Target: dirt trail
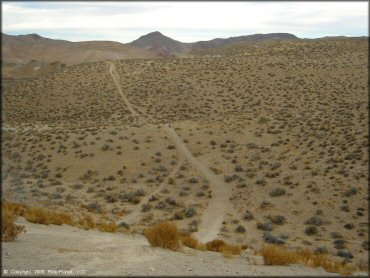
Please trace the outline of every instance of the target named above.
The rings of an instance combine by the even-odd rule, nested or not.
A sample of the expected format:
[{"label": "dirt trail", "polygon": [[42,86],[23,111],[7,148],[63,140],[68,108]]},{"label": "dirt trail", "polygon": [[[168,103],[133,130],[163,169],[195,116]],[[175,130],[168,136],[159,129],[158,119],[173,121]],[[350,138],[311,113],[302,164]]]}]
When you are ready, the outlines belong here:
[{"label": "dirt trail", "polygon": [[178,171],[183,163],[184,159],[182,159],[175,167],[171,172],[157,188],[153,191],[148,194],[143,198],[142,198],[140,202],[131,213],[117,221],[116,221],[118,225],[120,222],[124,222],[130,225],[134,223],[135,222],[139,221],[139,218],[142,213],[142,205],[148,202],[151,196],[156,194],[160,192],[164,187],[164,186],[168,184],[168,180],[173,177],[175,176],[175,175]]},{"label": "dirt trail", "polygon": [[[232,192],[230,185],[226,184],[221,178],[210,171],[207,166],[195,158],[191,152],[188,149],[175,130],[167,124],[163,124],[162,126],[172,139],[177,147],[177,150],[198,170],[202,172],[207,180],[209,181],[212,192],[212,196],[205,211],[202,215],[200,224],[198,227],[198,231],[196,235],[199,240],[203,242],[209,241],[217,237],[222,227],[222,223],[227,212],[231,212],[233,208],[230,201],[230,197]],[[111,75],[117,87],[118,91],[129,109],[134,116],[143,116],[149,117],[152,121],[157,122],[154,118],[138,108],[136,109],[143,114],[139,115],[133,108],[134,106],[129,101],[123,92],[118,81],[119,80],[113,62],[108,62],[110,66],[109,69]],[[126,217],[125,222],[133,221],[135,217],[139,217],[141,206],[137,206],[132,215]]]},{"label": "dirt trail", "polygon": [[135,116],[139,116],[138,114],[133,108],[131,104],[124,93],[122,91],[121,87],[119,83],[119,78],[114,65],[112,62],[108,62],[109,64],[109,71],[112,77],[120,95],[121,95],[126,105],[134,117]]},{"label": "dirt trail", "polygon": [[202,172],[207,180],[209,181],[212,192],[212,197],[209,202],[207,208],[201,217],[201,221],[198,227],[198,232],[195,234],[198,239],[203,242],[209,241],[215,239],[222,227],[222,223],[227,212],[233,209],[229,199],[231,195],[231,187],[227,184],[218,176],[211,172],[207,166],[195,158],[192,153],[188,150],[186,146],[174,129],[165,124],[164,127],[167,132],[172,138],[178,149],[194,167]]}]

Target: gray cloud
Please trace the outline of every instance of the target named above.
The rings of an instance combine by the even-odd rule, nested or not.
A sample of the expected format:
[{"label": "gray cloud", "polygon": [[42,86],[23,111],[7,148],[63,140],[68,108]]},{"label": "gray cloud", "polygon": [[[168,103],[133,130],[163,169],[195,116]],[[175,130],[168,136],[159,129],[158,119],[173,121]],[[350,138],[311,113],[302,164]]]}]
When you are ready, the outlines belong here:
[{"label": "gray cloud", "polygon": [[113,40],[124,42],[132,41],[142,35],[157,30],[180,41],[187,42],[223,37],[238,36],[256,33],[287,32],[303,37],[313,38],[328,35],[334,35],[359,36],[368,34],[368,2],[227,2],[26,2],[3,2],[3,32],[13,34],[36,33],[53,38],[57,36],[70,40],[100,39]]}]

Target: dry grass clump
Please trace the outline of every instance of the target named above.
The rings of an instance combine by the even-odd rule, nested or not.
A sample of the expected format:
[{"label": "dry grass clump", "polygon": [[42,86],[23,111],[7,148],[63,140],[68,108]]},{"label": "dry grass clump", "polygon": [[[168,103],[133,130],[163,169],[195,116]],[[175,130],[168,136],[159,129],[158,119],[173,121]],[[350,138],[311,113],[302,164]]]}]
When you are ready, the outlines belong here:
[{"label": "dry grass clump", "polygon": [[223,240],[216,239],[206,243],[206,247],[207,251],[220,252],[220,247],[226,244]]},{"label": "dry grass clump", "polygon": [[15,221],[17,216],[12,212],[7,209],[7,208],[3,206],[2,209],[2,222],[1,227],[2,237],[2,241],[12,241],[16,239],[19,233],[23,232],[27,232],[26,231],[24,226],[15,224],[14,221]]},{"label": "dry grass clump", "polygon": [[181,242],[183,245],[193,249],[202,250],[200,251],[205,251],[207,250],[205,245],[197,240],[196,238],[189,234],[185,235],[184,234],[181,238]]},{"label": "dry grass clump", "polygon": [[271,245],[269,244],[262,247],[261,252],[262,257],[263,255],[265,265],[287,265],[292,264],[297,262],[296,252],[286,250],[285,248],[275,245]]},{"label": "dry grass clump", "polygon": [[22,204],[16,203],[9,203],[4,200],[2,200],[2,206],[3,210],[6,210],[17,216],[24,216],[28,208],[28,206]]},{"label": "dry grass clump", "polygon": [[206,248],[208,251],[219,252],[224,254],[225,255],[240,255],[240,254],[242,250],[240,246],[236,245],[230,245],[224,242],[223,240],[216,239],[206,243]]},{"label": "dry grass clump", "polygon": [[91,216],[86,215],[82,217],[77,221],[70,215],[66,213],[47,210],[43,208],[37,207],[30,207],[22,204],[14,203],[9,203],[3,200],[3,209],[16,216],[22,216],[28,221],[32,223],[50,225],[48,224],[60,225],[64,224],[84,229],[86,230],[95,229],[95,228],[103,232],[109,232],[113,233],[118,230],[118,226],[114,223],[103,223],[105,222],[95,223]]},{"label": "dry grass clump", "polygon": [[71,216],[65,213],[57,212],[50,211],[39,207],[34,207],[36,208],[29,208],[26,212],[24,216],[26,220],[32,223],[50,225],[48,224],[60,225],[64,224],[74,226],[74,222]]},{"label": "dry grass clump", "polygon": [[261,254],[263,257],[266,265],[287,265],[296,263],[300,263],[310,267],[320,267],[324,268],[327,272],[338,273],[344,275],[351,275],[356,269],[355,265],[351,265],[344,262],[335,261],[330,258],[325,254],[319,254],[315,255],[308,249],[300,251],[293,251],[287,250],[285,247],[274,245],[269,244],[264,246],[261,250]]},{"label": "dry grass clump", "polygon": [[103,232],[107,232],[114,233],[118,230],[118,226],[113,222],[109,223],[97,223],[96,226],[99,231]]},{"label": "dry grass clump", "polygon": [[220,252],[225,255],[240,255],[241,251],[242,251],[241,247],[237,245],[232,245],[227,244],[220,246]]},{"label": "dry grass clump", "polygon": [[144,234],[147,239],[152,246],[156,246],[173,250],[178,250],[181,248],[181,244],[190,248],[195,249],[202,251],[208,251],[217,252],[221,253],[225,255],[240,255],[242,248],[237,245],[230,245],[226,243],[222,240],[216,239],[211,241],[204,244],[197,239],[195,237],[188,233],[181,234],[178,230],[177,226],[174,223],[164,222],[155,225],[145,230]]},{"label": "dry grass clump", "polygon": [[149,228],[144,231],[144,234],[147,239],[152,246],[160,247],[176,251],[180,249],[181,245],[180,244],[180,238],[177,226],[175,224],[167,222],[163,222],[165,223],[160,223],[153,226]]},{"label": "dry grass clump", "polygon": [[93,229],[97,229],[102,232],[107,232],[114,233],[118,230],[118,226],[114,223],[113,222],[109,223],[99,222],[101,223],[95,223],[91,216],[85,215],[85,216],[79,219],[75,226],[77,226],[83,229],[88,230]]},{"label": "dry grass clump", "polygon": [[85,216],[78,221],[78,225],[82,228],[86,230],[89,230],[95,228],[96,226],[95,222],[93,220],[90,216]]}]

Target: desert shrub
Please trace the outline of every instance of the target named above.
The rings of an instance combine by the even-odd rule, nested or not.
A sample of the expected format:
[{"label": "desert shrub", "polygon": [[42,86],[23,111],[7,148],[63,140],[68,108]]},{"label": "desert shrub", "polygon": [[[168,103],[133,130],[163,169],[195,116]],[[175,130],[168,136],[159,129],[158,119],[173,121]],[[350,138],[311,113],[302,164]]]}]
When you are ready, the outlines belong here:
[{"label": "desert shrub", "polygon": [[187,208],[189,209],[185,209],[184,212],[185,216],[189,218],[195,215],[196,214],[196,210],[193,208]]},{"label": "desert shrub", "polygon": [[245,233],[246,231],[245,227],[241,225],[240,225],[236,228],[236,232],[239,233]]},{"label": "desert shrub", "polygon": [[190,177],[192,178],[189,178],[188,182],[194,184],[198,183],[198,179],[194,177]]},{"label": "desert shrub", "polygon": [[254,218],[253,214],[248,210],[247,210],[245,215],[244,215],[243,219],[248,220],[253,220]]},{"label": "desert shrub", "polygon": [[142,207],[142,211],[145,212],[146,212],[152,209],[152,205],[147,203],[145,204],[143,204]]},{"label": "desert shrub", "polygon": [[217,144],[214,140],[211,140],[210,143],[213,147],[214,146]]},{"label": "desert shrub", "polygon": [[263,223],[259,221],[256,224],[257,228],[260,230],[267,231],[272,231],[273,229],[273,225],[269,222],[265,222]]},{"label": "desert shrub", "polygon": [[318,216],[314,216],[310,218],[305,222],[305,224],[310,225],[312,225],[319,226],[323,224],[323,220]]},{"label": "desert shrub", "polygon": [[267,232],[265,232],[263,236],[264,240],[269,243],[274,244],[280,245],[285,244],[285,240],[283,238],[276,236],[273,235]]},{"label": "desert shrub", "polygon": [[353,259],[354,256],[353,256],[352,252],[348,251],[340,250],[338,250],[337,254],[338,256],[350,259]]},{"label": "desert shrub", "polygon": [[308,226],[305,230],[305,234],[310,235],[314,235],[318,233],[318,231],[316,227],[314,226]]},{"label": "desert shrub", "polygon": [[198,197],[202,197],[205,196],[205,192],[204,191],[200,191],[196,193],[197,198]]},{"label": "desert shrub", "polygon": [[370,241],[367,240],[363,241],[361,245],[363,248],[363,249],[368,250],[370,249],[369,246],[369,242]]},{"label": "desert shrub", "polygon": [[271,223],[279,225],[283,225],[286,221],[286,218],[284,216],[280,215],[270,215],[267,217],[271,222]]},{"label": "desert shrub", "polygon": [[160,223],[153,226],[145,230],[144,233],[145,236],[151,245],[168,249],[173,250],[175,251],[180,249],[180,240],[177,226],[175,224],[167,222],[163,222],[165,223]]},{"label": "desert shrub", "polygon": [[2,237],[2,241],[14,241],[18,236],[21,232],[26,232],[25,227],[25,226],[15,224],[14,222],[16,219],[17,215],[10,211],[10,210],[3,206],[2,209],[2,220],[1,227]]},{"label": "desert shrub", "polygon": [[96,202],[92,202],[90,203],[85,207],[90,211],[92,211],[96,213],[101,213],[102,211],[102,209],[100,205]]},{"label": "desert shrub", "polygon": [[281,188],[277,188],[275,189],[268,194],[272,197],[275,197],[285,195],[286,192],[285,189]]},{"label": "desert shrub", "polygon": [[352,196],[353,195],[357,194],[358,191],[356,187],[352,187],[346,191],[343,195],[343,196],[348,197]]}]

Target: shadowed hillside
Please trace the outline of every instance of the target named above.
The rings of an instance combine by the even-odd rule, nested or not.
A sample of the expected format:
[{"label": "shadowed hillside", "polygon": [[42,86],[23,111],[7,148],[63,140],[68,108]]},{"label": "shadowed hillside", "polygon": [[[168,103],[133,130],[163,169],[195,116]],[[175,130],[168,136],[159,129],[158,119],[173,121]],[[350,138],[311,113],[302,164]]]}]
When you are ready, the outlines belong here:
[{"label": "shadowed hillside", "polygon": [[42,37],[36,34],[14,36],[2,34],[2,56],[3,62],[23,64],[35,60],[48,63],[57,61],[66,64],[75,64],[105,60],[116,60],[138,58],[153,58],[157,56],[147,51],[116,42],[102,41],[73,42],[62,40],[55,40]]}]

